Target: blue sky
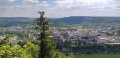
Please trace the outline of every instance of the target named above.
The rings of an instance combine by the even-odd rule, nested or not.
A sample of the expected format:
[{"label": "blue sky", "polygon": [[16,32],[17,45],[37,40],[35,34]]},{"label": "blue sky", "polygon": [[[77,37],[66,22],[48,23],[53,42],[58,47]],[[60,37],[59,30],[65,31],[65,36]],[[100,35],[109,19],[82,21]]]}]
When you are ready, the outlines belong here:
[{"label": "blue sky", "polygon": [[46,17],[52,17],[57,18],[61,17],[76,16],[111,16],[109,17],[117,16],[117,17],[119,16],[120,18],[120,0],[0,0],[0,17],[36,17],[40,16],[36,13],[40,10],[41,11],[45,11],[46,13]]}]

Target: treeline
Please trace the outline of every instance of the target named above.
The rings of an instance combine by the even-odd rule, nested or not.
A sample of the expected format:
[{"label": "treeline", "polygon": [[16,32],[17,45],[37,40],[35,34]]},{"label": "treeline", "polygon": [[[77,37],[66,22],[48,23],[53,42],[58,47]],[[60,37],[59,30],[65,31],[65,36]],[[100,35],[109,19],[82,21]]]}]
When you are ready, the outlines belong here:
[{"label": "treeline", "polygon": [[69,24],[75,24],[86,25],[84,26],[88,25],[87,26],[91,24],[92,25],[96,25],[94,26],[98,25],[105,26],[103,25],[108,26],[112,25],[111,24],[115,26],[115,25],[119,25],[120,19],[120,17],[95,17],[81,16],[73,16],[71,17],[67,17],[63,18],[53,19],[52,22],[63,22]]},{"label": "treeline", "polygon": [[79,39],[77,42],[77,40],[75,41],[65,41],[63,45],[64,48],[69,49],[67,50],[62,51],[65,52],[67,54],[73,52],[71,53],[78,54],[92,54],[99,53],[97,54],[102,53],[109,53],[107,54],[113,53],[117,54],[120,53],[120,45],[114,45],[100,44],[96,44],[98,43],[91,44],[84,41],[83,43],[83,41],[79,41]]},{"label": "treeline", "polygon": [[29,24],[34,24],[34,22],[33,18],[20,17],[0,17],[0,27],[7,27],[16,26]]}]

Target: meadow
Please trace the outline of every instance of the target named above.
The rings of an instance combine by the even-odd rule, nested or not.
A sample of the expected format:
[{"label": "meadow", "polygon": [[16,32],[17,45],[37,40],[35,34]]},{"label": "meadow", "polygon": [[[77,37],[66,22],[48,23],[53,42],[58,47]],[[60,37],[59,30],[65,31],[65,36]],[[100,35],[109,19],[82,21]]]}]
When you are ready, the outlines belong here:
[{"label": "meadow", "polygon": [[120,58],[120,54],[89,54],[91,55],[86,54],[83,54],[79,55],[75,55],[75,58]]}]

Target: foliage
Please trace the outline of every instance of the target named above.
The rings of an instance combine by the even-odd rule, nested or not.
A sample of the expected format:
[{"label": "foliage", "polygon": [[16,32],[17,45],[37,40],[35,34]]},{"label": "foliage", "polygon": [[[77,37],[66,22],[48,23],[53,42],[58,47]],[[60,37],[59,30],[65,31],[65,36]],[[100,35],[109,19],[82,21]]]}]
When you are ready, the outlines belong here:
[{"label": "foliage", "polygon": [[5,38],[2,38],[4,39],[0,41],[0,45],[4,45],[3,44],[5,45],[8,44],[8,40],[10,37],[14,37],[14,35],[11,35],[7,34]]},{"label": "foliage", "polygon": [[54,22],[49,24],[52,26],[59,27],[68,27],[69,25],[69,24],[61,22]]},{"label": "foliage", "polygon": [[[98,43],[91,44],[83,41],[77,40],[73,40],[75,41],[65,41],[63,44],[64,48],[69,49],[71,50],[67,50],[66,52],[66,50],[62,52],[65,52],[66,54],[70,52],[73,52],[75,54],[88,54],[101,53],[108,53],[106,54],[115,53],[120,53],[120,45],[112,45],[100,44],[96,44]],[[87,38],[87,37],[86,36],[86,38]]]},{"label": "foliage", "polygon": [[38,56],[38,45],[33,44],[31,43],[27,43],[27,45],[26,43],[22,49],[22,47],[18,45],[14,47],[10,47],[10,45],[2,45],[0,48],[0,58],[37,58]]}]

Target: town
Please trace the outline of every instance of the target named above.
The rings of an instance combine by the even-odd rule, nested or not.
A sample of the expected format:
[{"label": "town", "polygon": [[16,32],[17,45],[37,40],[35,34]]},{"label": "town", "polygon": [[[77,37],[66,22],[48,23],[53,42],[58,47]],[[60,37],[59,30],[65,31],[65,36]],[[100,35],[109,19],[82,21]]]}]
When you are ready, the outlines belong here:
[{"label": "town", "polygon": [[[95,44],[93,43],[102,44],[120,44],[120,27],[116,26],[118,27],[114,27],[110,26],[112,27],[108,26],[110,27],[96,26],[91,26],[87,27],[83,26],[79,26],[63,27],[58,27],[52,26],[51,29],[52,27],[53,36],[54,34],[53,39],[58,40],[62,40],[63,42],[66,41],[72,41],[79,40],[84,41],[90,44]],[[10,34],[14,34],[15,36],[15,38],[10,39],[10,42],[12,42],[16,40],[22,40],[25,38],[23,37],[28,37],[28,38],[30,37],[34,39],[38,38],[34,36],[36,32],[37,33],[38,33],[35,29],[34,31],[34,27],[30,25],[27,25],[28,29],[26,29],[25,25],[24,27],[22,26],[15,26],[4,28],[0,28],[0,33],[1,31],[0,36],[1,34],[0,39],[6,38],[5,37],[5,35]],[[21,34],[26,33],[23,35]],[[23,39],[20,39],[21,38]]]}]

